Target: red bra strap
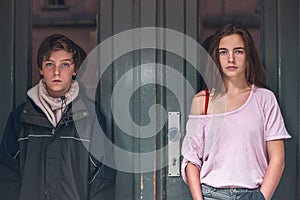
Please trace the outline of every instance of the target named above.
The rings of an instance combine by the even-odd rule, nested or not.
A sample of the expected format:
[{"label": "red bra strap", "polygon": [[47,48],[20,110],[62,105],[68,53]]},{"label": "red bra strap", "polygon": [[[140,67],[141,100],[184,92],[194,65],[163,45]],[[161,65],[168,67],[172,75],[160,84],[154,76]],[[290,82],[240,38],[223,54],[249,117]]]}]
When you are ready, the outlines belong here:
[{"label": "red bra strap", "polygon": [[207,88],[205,91],[205,97],[206,95],[205,102],[205,107],[204,114],[206,115],[208,110],[209,98],[209,91]]}]

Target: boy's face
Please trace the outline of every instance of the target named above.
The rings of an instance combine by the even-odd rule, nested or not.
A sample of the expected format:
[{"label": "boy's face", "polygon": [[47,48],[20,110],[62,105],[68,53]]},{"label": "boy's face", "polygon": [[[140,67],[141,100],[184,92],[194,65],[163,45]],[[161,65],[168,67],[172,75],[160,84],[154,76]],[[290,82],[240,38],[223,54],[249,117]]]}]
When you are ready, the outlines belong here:
[{"label": "boy's face", "polygon": [[56,98],[64,95],[69,91],[71,84],[72,80],[72,76],[76,75],[75,67],[73,62],[72,53],[70,53],[64,50],[61,50],[57,51],[53,51],[50,56],[48,60],[43,60],[42,66],[42,70],[41,68],[40,73],[42,75],[45,82],[48,93],[50,96]]}]

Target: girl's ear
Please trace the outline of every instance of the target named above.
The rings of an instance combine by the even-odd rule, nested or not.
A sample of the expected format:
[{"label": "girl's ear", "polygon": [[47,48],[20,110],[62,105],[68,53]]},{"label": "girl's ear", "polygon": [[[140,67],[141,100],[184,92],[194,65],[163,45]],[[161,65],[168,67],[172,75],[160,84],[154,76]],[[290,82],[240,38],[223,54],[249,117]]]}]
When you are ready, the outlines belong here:
[{"label": "girl's ear", "polygon": [[40,68],[39,73],[40,71],[40,76],[43,76],[43,72]]}]

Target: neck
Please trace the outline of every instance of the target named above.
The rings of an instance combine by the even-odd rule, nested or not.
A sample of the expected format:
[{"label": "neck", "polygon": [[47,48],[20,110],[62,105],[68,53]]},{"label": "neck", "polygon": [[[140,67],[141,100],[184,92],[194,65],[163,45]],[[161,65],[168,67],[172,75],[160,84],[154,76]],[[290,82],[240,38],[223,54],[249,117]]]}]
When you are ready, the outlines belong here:
[{"label": "neck", "polygon": [[251,89],[251,84],[249,84],[246,80],[240,81],[242,80],[235,80],[237,81],[231,80],[226,80],[228,81],[224,81],[224,82],[226,93],[237,93],[242,92],[246,90]]}]

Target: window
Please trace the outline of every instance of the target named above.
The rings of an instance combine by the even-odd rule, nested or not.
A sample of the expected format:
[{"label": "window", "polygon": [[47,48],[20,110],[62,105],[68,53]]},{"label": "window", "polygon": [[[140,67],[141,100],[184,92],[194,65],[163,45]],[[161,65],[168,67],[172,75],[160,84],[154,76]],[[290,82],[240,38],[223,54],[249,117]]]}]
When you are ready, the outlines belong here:
[{"label": "window", "polygon": [[67,7],[65,3],[65,0],[45,0],[45,6],[41,9],[47,10],[51,10],[55,9],[53,10],[62,9],[67,9]]},{"label": "window", "polygon": [[48,6],[63,6],[64,4],[64,0],[47,0]]}]

